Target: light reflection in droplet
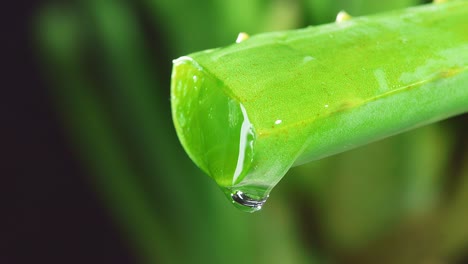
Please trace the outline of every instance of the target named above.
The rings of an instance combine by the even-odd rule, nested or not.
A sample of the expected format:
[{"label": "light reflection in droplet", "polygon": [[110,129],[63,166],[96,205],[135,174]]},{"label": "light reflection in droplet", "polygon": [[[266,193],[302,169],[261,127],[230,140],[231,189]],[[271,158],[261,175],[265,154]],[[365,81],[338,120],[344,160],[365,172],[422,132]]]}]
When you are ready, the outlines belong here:
[{"label": "light reflection in droplet", "polygon": [[257,200],[244,193],[241,191],[236,191],[232,193],[231,194],[231,198],[233,203],[236,204],[236,203],[244,207],[245,207],[244,211],[249,212],[254,212],[262,209],[262,207],[265,203],[269,196],[268,195],[265,197]]}]

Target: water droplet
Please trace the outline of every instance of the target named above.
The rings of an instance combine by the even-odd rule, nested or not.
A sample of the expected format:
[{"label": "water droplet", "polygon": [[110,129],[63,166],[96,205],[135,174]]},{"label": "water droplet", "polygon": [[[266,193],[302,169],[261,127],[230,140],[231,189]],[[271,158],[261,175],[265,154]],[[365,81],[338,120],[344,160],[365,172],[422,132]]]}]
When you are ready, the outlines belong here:
[{"label": "water droplet", "polygon": [[231,198],[233,203],[241,206],[240,209],[247,212],[254,212],[260,210],[267,200],[268,198],[268,194],[266,197],[258,199],[254,198],[243,192],[238,190],[232,193],[231,194]]},{"label": "water droplet", "polygon": [[178,115],[178,119],[181,127],[185,127],[187,122],[186,123],[186,119],[184,115]]},{"label": "water droplet", "polygon": [[303,59],[303,63],[306,63],[315,59],[314,57],[310,56],[305,56]]},{"label": "water droplet", "polygon": [[325,108],[328,108],[330,106],[327,104],[326,103]]},{"label": "water droplet", "polygon": [[281,124],[282,122],[282,120],[276,120],[275,123],[277,125]]},{"label": "water droplet", "polygon": [[381,69],[378,69],[374,71],[375,76],[379,85],[379,88],[382,93],[384,93],[388,91],[389,89],[387,81],[385,72]]}]

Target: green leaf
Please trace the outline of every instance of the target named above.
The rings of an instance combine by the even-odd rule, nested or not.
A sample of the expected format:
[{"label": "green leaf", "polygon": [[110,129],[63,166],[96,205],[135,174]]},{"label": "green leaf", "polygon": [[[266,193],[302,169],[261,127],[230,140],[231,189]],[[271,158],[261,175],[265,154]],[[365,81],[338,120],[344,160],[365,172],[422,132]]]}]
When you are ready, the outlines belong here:
[{"label": "green leaf", "polygon": [[468,111],[468,50],[466,30],[468,3],[456,1],[442,4],[432,4],[373,16],[357,18],[337,23],[297,30],[262,34],[224,48],[199,52],[175,60],[172,78],[172,111],[177,132],[183,146],[194,162],[247,211],[259,210],[271,190],[291,167],[328,156],[426,124]]}]

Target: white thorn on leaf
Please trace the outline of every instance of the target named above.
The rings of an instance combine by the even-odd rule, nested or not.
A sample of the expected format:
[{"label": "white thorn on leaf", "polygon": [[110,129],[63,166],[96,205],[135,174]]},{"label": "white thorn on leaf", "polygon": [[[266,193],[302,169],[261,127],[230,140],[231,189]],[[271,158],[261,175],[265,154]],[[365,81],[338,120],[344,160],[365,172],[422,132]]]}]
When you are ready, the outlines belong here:
[{"label": "white thorn on leaf", "polygon": [[236,43],[239,43],[249,38],[249,35],[248,34],[244,32],[240,32],[238,35],[237,40],[236,38]]},{"label": "white thorn on leaf", "polygon": [[341,22],[350,20],[352,17],[345,11],[344,10],[340,11],[337,15],[336,20],[337,23],[341,23]]}]

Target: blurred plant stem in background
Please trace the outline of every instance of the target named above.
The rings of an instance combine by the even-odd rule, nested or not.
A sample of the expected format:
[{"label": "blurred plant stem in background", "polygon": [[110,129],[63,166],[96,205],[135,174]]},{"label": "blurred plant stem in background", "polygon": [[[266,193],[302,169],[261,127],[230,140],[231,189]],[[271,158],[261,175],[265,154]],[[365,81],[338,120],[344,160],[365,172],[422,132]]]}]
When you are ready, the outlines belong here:
[{"label": "blurred plant stem in background", "polygon": [[[466,132],[466,124],[452,120],[429,126],[346,153],[294,169],[282,182],[263,211],[254,215],[242,213],[231,206],[212,181],[193,165],[179,144],[172,124],[169,103],[169,86],[171,59],[199,50],[230,44],[234,42],[238,32],[256,33],[293,28],[332,21],[338,10],[345,9],[354,16],[420,4],[416,1],[375,2],[368,0],[353,1],[219,0],[193,1],[172,0],[134,1],[88,0],[59,4],[46,4],[38,18],[38,34],[42,59],[54,87],[51,91],[81,158],[89,165],[90,177],[129,241],[129,245],[144,263],[324,263],[332,262],[355,263],[413,263],[456,259],[467,249],[468,217],[465,209],[468,204],[468,178]],[[460,183],[447,190],[455,176]]]}]

